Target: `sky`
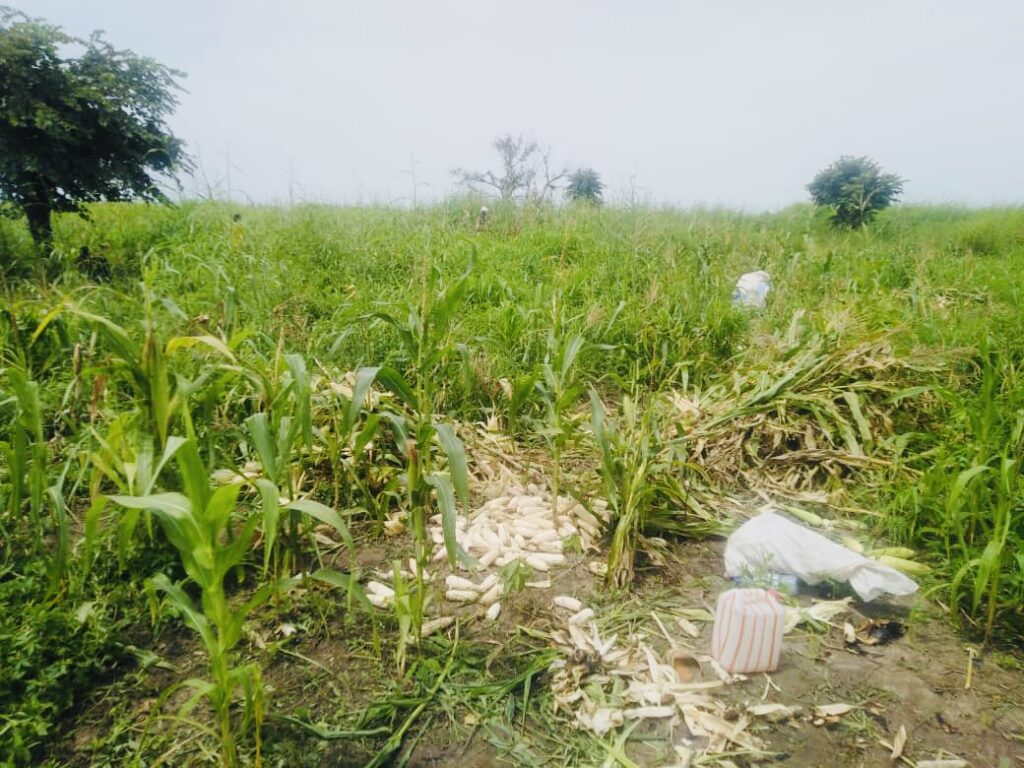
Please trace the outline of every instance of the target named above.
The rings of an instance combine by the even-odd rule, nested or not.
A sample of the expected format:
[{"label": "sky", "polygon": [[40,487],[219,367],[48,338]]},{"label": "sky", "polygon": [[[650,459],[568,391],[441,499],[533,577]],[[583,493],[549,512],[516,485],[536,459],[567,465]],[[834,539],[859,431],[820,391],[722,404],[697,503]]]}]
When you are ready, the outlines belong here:
[{"label": "sky", "polygon": [[1024,3],[1019,0],[863,0],[857,3],[793,0],[620,0],[506,0],[503,4],[452,0],[2,0],[81,36],[101,28],[110,42],[186,72],[179,108],[169,123],[198,162],[198,173],[185,189],[256,202],[410,203],[434,200],[455,191],[452,168],[497,169],[493,140],[504,133],[523,134],[549,147],[555,164],[598,170],[611,200],[772,210],[807,198],[805,187],[815,173],[843,154],[869,156],[907,180],[904,201],[982,205],[1024,202]]}]

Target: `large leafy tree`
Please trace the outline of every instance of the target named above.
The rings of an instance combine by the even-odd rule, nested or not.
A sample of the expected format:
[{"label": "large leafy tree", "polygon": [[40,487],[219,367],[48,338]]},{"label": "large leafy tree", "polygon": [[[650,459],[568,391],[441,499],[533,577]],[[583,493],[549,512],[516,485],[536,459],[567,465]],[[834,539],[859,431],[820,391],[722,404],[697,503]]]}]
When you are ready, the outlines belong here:
[{"label": "large leafy tree", "polygon": [[894,174],[884,172],[879,164],[866,157],[841,156],[838,160],[817,174],[807,188],[815,205],[833,209],[832,221],[835,225],[859,228],[868,223],[882,210],[890,206],[901,194],[905,180]]},{"label": "large leafy tree", "polygon": [[42,246],[50,244],[52,212],[83,212],[83,203],[101,200],[165,200],[157,179],[189,167],[183,144],[170,131],[165,121],[176,105],[177,78],[184,75],[147,57],[111,47],[97,32],[85,41],[66,34],[61,28],[27,16],[11,8],[0,6],[0,200],[25,213],[33,239]]},{"label": "large leafy tree", "polygon": [[583,201],[598,205],[603,204],[603,192],[604,186],[597,171],[590,168],[582,168],[570,173],[565,191],[566,198],[575,201]]}]

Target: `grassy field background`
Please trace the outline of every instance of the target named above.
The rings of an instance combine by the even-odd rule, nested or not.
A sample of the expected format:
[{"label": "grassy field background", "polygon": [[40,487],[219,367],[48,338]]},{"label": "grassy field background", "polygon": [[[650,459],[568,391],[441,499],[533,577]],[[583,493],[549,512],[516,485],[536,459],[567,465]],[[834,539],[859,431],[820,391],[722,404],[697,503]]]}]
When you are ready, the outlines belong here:
[{"label": "grassy field background", "polygon": [[[1024,432],[1024,210],[902,206],[861,232],[836,230],[809,205],[767,214],[706,210],[497,207],[483,230],[475,226],[479,200],[455,199],[424,209],[244,206],[207,202],[165,207],[96,204],[87,219],[66,215],[56,221],[54,258],[49,264],[35,256],[23,222],[0,219],[0,252],[5,262],[3,328],[3,570],[0,586],[0,707],[9,714],[0,730],[0,749],[16,765],[41,759],[49,740],[94,688],[132,666],[150,636],[145,580],[160,571],[180,580],[191,573],[151,521],[127,527],[103,497],[139,493],[140,444],[166,449],[168,434],[190,437],[207,471],[241,466],[258,455],[252,416],[264,412],[277,437],[310,424],[279,445],[284,457],[277,484],[333,507],[365,509],[347,522],[379,538],[381,522],[418,498],[402,489],[404,454],[385,414],[361,413],[352,427],[348,402],[331,402],[316,387],[367,366],[389,366],[417,393],[420,408],[395,408],[407,426],[447,419],[459,428],[491,419],[513,444],[549,458],[551,479],[571,491],[599,488],[602,480],[587,391],[594,389],[629,444],[628,404],[678,394],[707,413],[689,426],[677,414],[651,433],[679,449],[649,482],[659,490],[644,509],[614,508],[630,558],[645,534],[686,530],[695,508],[679,504],[680,487],[697,501],[751,490],[762,475],[769,487],[856,517],[889,543],[915,549],[923,583],[965,633],[997,645],[1018,643],[1024,622],[1024,500],[1019,483]],[[772,275],[768,305],[761,312],[732,305],[736,277],[756,269]],[[229,567],[233,587],[245,591],[265,581],[264,539]],[[373,427],[389,450],[343,460],[352,444],[335,438]],[[270,558],[281,569],[307,559],[294,524],[295,548]],[[188,483],[184,470],[168,469],[151,488],[170,492]],[[138,747],[124,734],[105,742],[106,760]],[[241,510],[262,510],[257,496],[245,496]],[[786,465],[785,453],[808,457],[799,467]],[[450,294],[449,315],[430,314]],[[153,368],[156,348],[164,351],[163,369]],[[254,743],[240,735],[244,755]]]}]

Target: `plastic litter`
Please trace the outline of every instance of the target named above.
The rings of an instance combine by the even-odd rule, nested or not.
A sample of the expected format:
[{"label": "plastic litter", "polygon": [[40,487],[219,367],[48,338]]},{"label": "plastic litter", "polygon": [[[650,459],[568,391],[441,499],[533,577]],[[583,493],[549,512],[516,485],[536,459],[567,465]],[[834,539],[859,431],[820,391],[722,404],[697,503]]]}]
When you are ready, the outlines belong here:
[{"label": "plastic litter", "polygon": [[855,633],[856,640],[865,645],[884,645],[899,639],[905,635],[907,630],[906,625],[898,621],[876,619],[867,619],[858,626]]},{"label": "plastic litter", "polygon": [[778,665],[781,650],[786,611],[773,592],[760,589],[731,589],[721,594],[718,599],[712,638],[711,655],[728,673],[737,674],[773,671]]},{"label": "plastic litter", "polygon": [[756,575],[748,573],[732,577],[731,581],[738,587],[759,587],[767,589],[773,589],[788,595],[797,595],[799,587],[799,580],[795,575],[773,572],[768,572]]},{"label": "plastic litter", "polygon": [[830,579],[841,582],[848,582],[862,600],[869,602],[884,594],[905,595],[914,593],[918,586],[913,580],[890,567],[856,553],[771,511],[767,510],[743,524],[728,539],[725,552],[725,567],[727,576],[732,577],[769,572],[788,573],[811,585]]},{"label": "plastic litter", "polygon": [[733,304],[739,305],[764,308],[771,285],[770,276],[765,270],[741,274],[733,293]]},{"label": "plastic litter", "polygon": [[675,648],[668,653],[667,660],[675,670],[679,682],[685,684],[702,681],[702,670],[699,660],[691,653],[682,649]]}]

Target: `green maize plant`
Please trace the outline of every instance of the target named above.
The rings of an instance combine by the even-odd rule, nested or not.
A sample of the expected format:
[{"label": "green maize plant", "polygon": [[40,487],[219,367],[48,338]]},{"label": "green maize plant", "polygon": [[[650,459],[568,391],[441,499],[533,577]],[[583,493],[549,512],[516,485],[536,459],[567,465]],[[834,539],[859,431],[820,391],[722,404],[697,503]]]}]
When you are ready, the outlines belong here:
[{"label": "green maize plant", "polygon": [[199,609],[182,589],[162,574],[156,574],[148,583],[151,589],[164,592],[168,602],[188,626],[200,636],[207,656],[210,679],[185,681],[194,692],[179,714],[185,717],[204,696],[210,701],[217,719],[222,760],[225,767],[238,765],[237,728],[230,715],[235,691],[241,687],[245,700],[243,726],[255,727],[257,753],[259,749],[259,730],[262,718],[262,688],[259,678],[259,668],[253,665],[236,665],[233,650],[241,638],[244,620],[276,591],[288,584],[276,582],[263,587],[242,605],[232,605],[224,589],[228,574],[246,558],[260,519],[251,515],[236,526],[235,514],[240,485],[225,485],[212,492],[194,442],[172,437],[171,446],[187,493],[153,493],[142,496],[112,495],[110,500],[126,508],[149,512],[158,519],[168,539],[177,550],[187,575],[201,590],[201,603]]},{"label": "green maize plant", "polygon": [[[84,561],[87,568],[91,565],[94,547],[105,521],[103,517],[109,499],[103,487],[113,486],[120,495],[143,497],[155,492],[158,480],[184,439],[171,436],[160,455],[156,454],[152,437],[140,432],[136,413],[121,413],[109,420],[103,433],[96,427],[90,427],[89,433],[93,447],[83,459],[90,472],[89,484],[91,504],[85,516]],[[140,509],[127,509],[117,516],[116,545],[119,566],[124,569],[134,544],[139,522],[144,520]],[[152,540],[151,517],[145,516],[146,532]]]},{"label": "green maize plant", "polygon": [[[273,379],[265,370],[260,375],[261,389],[266,408],[244,419],[244,428],[261,466],[263,475],[274,489],[282,489],[285,498],[290,501],[298,497],[303,453],[312,449],[311,393],[309,376],[304,359],[298,354],[286,354],[275,368]],[[268,543],[268,553],[274,560],[276,573],[282,573],[298,566],[301,555],[300,525],[302,517],[293,509],[285,518],[284,552],[275,550],[276,534]]]},{"label": "green maize plant", "polygon": [[[197,607],[180,586],[173,583],[161,573],[149,580],[150,589],[164,593],[167,603],[202,640],[209,667],[209,679],[184,681],[194,692],[179,714],[186,717],[202,697],[209,700],[217,720],[222,760],[225,766],[238,765],[238,730],[252,731],[257,757],[260,749],[260,730],[263,714],[263,692],[258,664],[238,664],[235,649],[242,636],[245,621],[274,595],[296,583],[295,579],[276,579],[258,589],[245,601],[232,601],[225,588],[229,573],[244,563],[261,522],[266,526],[267,508],[263,516],[239,514],[237,503],[242,484],[227,484],[212,491],[195,443],[172,435],[161,463],[174,456],[185,492],[150,493],[142,496],[113,495],[109,499],[124,508],[152,513],[160,523],[169,541],[177,550],[189,579],[201,590],[201,604]],[[296,500],[283,505],[283,510],[304,513],[335,526],[351,545],[347,529],[335,511],[309,500]],[[330,584],[354,586],[345,574],[317,572],[314,576]],[[237,690],[242,690],[244,707],[241,723],[233,721],[231,707]],[[268,550],[273,549],[273,525],[264,531]],[[270,490],[275,510],[278,490],[263,487],[265,504]]]},{"label": "green maize plant", "polygon": [[[3,371],[14,395],[4,403],[13,406],[14,414],[8,423],[8,433],[0,443],[0,450],[6,461],[8,477],[8,495],[6,515],[13,530],[0,529],[7,543],[13,541],[12,533],[22,527],[24,504],[28,507],[28,530],[21,529],[24,540],[29,542],[29,551],[48,554],[51,592],[56,592],[67,576],[71,548],[68,510],[64,492],[65,480],[74,462],[73,454],[64,462],[63,469],[50,484],[48,471],[49,453],[43,427],[43,411],[38,384],[19,368],[12,367]],[[47,552],[47,533],[52,534],[53,544]],[[49,520],[44,519],[48,507]]]},{"label": "green maize plant", "polygon": [[365,452],[377,434],[382,414],[378,412],[368,412],[364,420],[359,421],[370,390],[379,369],[375,367],[364,367],[356,370],[350,399],[339,393],[331,392],[326,403],[324,418],[313,429],[314,436],[327,454],[330,465],[333,490],[333,506],[338,507],[341,503],[343,486],[356,489],[364,503],[371,508],[377,521],[382,520],[383,515],[367,482],[367,478],[358,470]]},{"label": "green maize plant", "polygon": [[[413,634],[419,638],[426,598],[424,572],[430,556],[431,543],[426,524],[436,503],[441,512],[445,546],[452,566],[460,554],[455,540],[456,496],[468,509],[469,499],[467,458],[464,446],[451,425],[434,419],[436,384],[443,363],[454,347],[449,337],[455,309],[463,298],[472,264],[466,272],[449,287],[438,290],[439,272],[431,268],[418,304],[405,305],[406,319],[404,323],[391,314],[375,313],[373,317],[386,323],[397,332],[414,378],[411,383],[394,368],[383,366],[377,370],[376,380],[396,396],[404,410],[385,414],[393,429],[396,443],[405,463],[405,490],[416,564],[416,590],[410,594],[409,603]],[[448,472],[439,471],[435,441],[447,456]]]},{"label": "green maize plant", "polygon": [[990,640],[1000,610],[1015,608],[1017,595],[1024,590],[1024,560],[1019,551],[1024,539],[1024,493],[1020,481],[1024,451],[1024,389],[1012,355],[991,350],[987,342],[982,348],[978,397],[969,398],[954,397],[954,420],[967,422],[971,441],[950,444],[923,480],[927,503],[942,507],[935,510],[949,563],[959,565],[950,583],[950,602],[958,618],[961,610],[980,622],[984,641]]},{"label": "green maize plant", "polygon": [[24,370],[30,379],[44,380],[55,374],[68,360],[68,350],[74,347],[67,324],[61,321],[50,322],[42,333],[36,333],[40,322],[50,308],[48,304],[44,305],[42,299],[31,299],[4,297],[0,301],[0,355],[4,364]]},{"label": "green maize plant", "polygon": [[[408,612],[411,617],[413,636],[419,637],[425,605],[425,570],[430,557],[431,541],[426,524],[436,505],[441,514],[444,542],[450,564],[454,566],[458,559],[469,557],[458,548],[455,537],[457,509],[456,497],[466,509],[469,504],[468,463],[465,448],[451,424],[438,421],[426,421],[416,408],[420,401],[397,372],[383,367],[378,374],[378,379],[390,389],[405,392],[401,397],[409,412],[384,414],[393,429],[400,452],[405,461],[405,491],[416,564],[416,588],[408,593]],[[437,443],[447,462],[447,472],[439,469]]]},{"label": "green maize plant", "polygon": [[[36,329],[33,338],[39,337],[56,317],[65,311],[91,325],[110,357],[107,367],[112,375],[123,378],[132,392],[132,402],[138,404],[145,425],[141,432],[156,436],[160,449],[165,446],[176,415],[181,414],[188,420],[189,410],[183,407],[191,393],[200,388],[208,372],[201,373],[197,379],[191,381],[179,375],[172,380],[168,360],[179,350],[202,347],[215,352],[229,362],[234,360],[234,354],[223,340],[211,335],[182,336],[170,338],[163,343],[153,312],[151,291],[145,290],[144,336],[140,345],[128,330],[106,317],[89,312],[69,301],[52,310]],[[184,427],[191,431],[191,422]]]},{"label": "green maize plant", "polygon": [[43,431],[42,408],[40,400],[38,383],[30,379],[24,371],[11,367],[3,371],[13,394],[5,403],[13,405],[14,415],[9,418],[6,438],[0,445],[7,463],[9,492],[7,507],[8,520],[15,525],[19,524],[25,502],[28,501],[28,516],[34,540],[41,545],[43,530],[42,518],[47,474],[47,449]]},{"label": "green maize plant", "polygon": [[[997,458],[995,467],[986,465],[966,470],[955,480],[947,506],[951,517],[962,517],[964,500],[986,501],[984,508],[989,513],[978,523],[974,535],[982,540],[984,547],[979,554],[968,559],[956,573],[950,585],[951,602],[955,605],[961,604],[962,583],[969,578],[971,586],[969,603],[973,614],[983,613],[984,619],[983,635],[986,643],[991,636],[1000,604],[1000,593],[1008,588],[1012,577],[1019,583],[1024,577],[1023,564],[1019,552],[1011,569],[1010,564],[1011,545],[1016,544],[1013,523],[1024,511],[1024,503],[1019,490],[1020,461],[1003,456]],[[972,552],[964,541],[960,548],[961,552]],[[994,475],[987,484],[983,478],[988,474]]]},{"label": "green maize plant", "polygon": [[597,392],[591,389],[592,430],[601,457],[600,468],[604,489],[612,516],[613,536],[608,556],[608,580],[616,586],[623,587],[631,583],[634,577],[634,559],[639,539],[644,530],[657,487],[652,477],[663,469],[658,453],[654,410],[652,406],[641,408],[633,398],[627,395],[621,404],[621,417],[610,421]]},{"label": "green maize plant", "polygon": [[561,293],[556,291],[552,297],[551,326],[547,338],[547,353],[541,367],[541,376],[537,384],[546,413],[546,422],[541,431],[550,448],[552,459],[551,475],[552,513],[557,518],[557,500],[560,495],[562,455],[574,432],[576,423],[570,414],[583,392],[576,370],[577,359],[585,344],[584,338],[580,334],[565,335],[563,331],[562,312],[560,303]]}]

